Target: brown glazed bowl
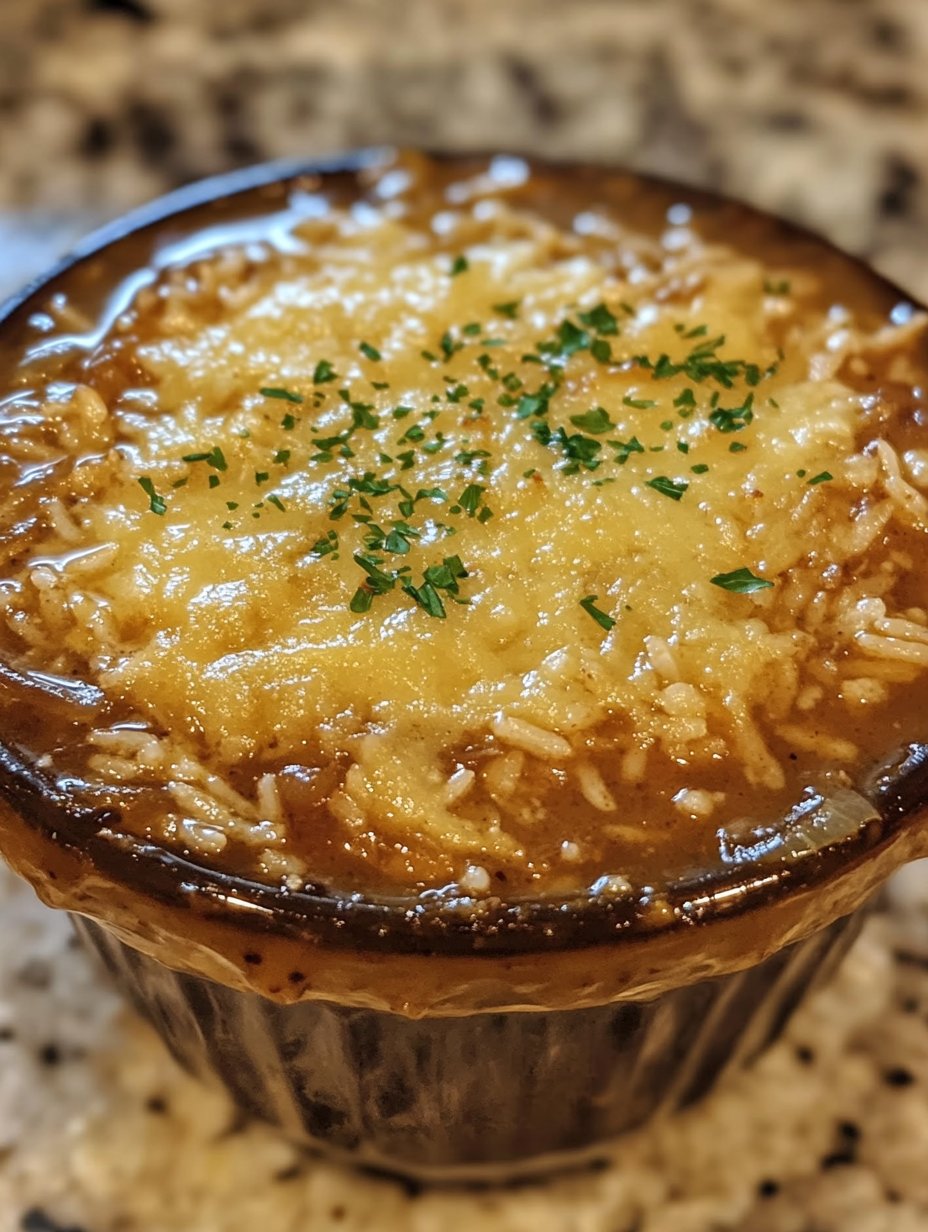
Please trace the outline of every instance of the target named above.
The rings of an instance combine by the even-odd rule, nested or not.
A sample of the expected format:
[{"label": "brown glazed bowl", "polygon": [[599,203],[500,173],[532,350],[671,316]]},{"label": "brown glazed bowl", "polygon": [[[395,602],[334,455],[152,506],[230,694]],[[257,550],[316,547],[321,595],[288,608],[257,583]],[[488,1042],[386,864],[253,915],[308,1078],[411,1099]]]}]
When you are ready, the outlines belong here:
[{"label": "brown glazed bowl", "polygon": [[[742,837],[713,868],[695,868],[673,883],[632,893],[601,886],[574,898],[450,900],[437,894],[402,900],[288,891],[215,872],[121,831],[119,812],[83,807],[0,734],[0,852],[49,905],[73,912],[78,931],[185,1067],[224,1084],[243,1108],[338,1158],[423,1179],[495,1179],[589,1158],[608,1139],[702,1096],[725,1070],[752,1058],[774,1039],[807,990],[837,962],[857,933],[861,908],[897,866],[927,852],[928,747],[914,743],[898,749],[860,788],[867,802],[854,825],[835,830],[828,804]],[[335,203],[352,201],[392,153],[374,150],[327,162],[275,164],[226,175],[176,193],[100,231],[49,274],[0,309],[0,370],[9,371],[30,341],[29,319],[59,292],[93,319],[119,310],[109,292],[128,275],[157,262],[159,252],[208,226],[246,233],[248,217],[286,207],[294,193],[325,192]],[[648,180],[650,210],[685,200],[702,231],[738,247],[813,262],[825,284],[864,289],[888,314],[904,294],[822,240],[743,205],[668,182]],[[633,211],[641,177],[598,167],[530,165],[553,215],[593,200]],[[450,178],[488,165],[487,157],[463,156],[440,160]],[[0,665],[0,689],[14,674]]]}]

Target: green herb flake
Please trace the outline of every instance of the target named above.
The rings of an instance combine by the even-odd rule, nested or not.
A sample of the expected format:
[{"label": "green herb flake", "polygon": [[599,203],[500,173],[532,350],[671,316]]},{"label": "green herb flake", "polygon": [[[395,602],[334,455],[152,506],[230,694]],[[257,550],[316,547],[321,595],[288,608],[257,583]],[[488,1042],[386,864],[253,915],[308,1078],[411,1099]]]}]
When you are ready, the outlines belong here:
[{"label": "green herb flake", "polygon": [[833,480],[833,475],[826,470],[819,473],[807,480],[808,485],[816,485]]},{"label": "green herb flake", "polygon": [[756,575],[748,567],[741,567],[730,572],[718,574],[710,579],[710,583],[733,593],[742,594],[748,594],[773,587],[774,583]]},{"label": "green herb flake", "polygon": [[151,478],[147,476],[141,476],[137,481],[149,499],[149,508],[151,512],[159,516],[163,516],[166,512],[167,506],[166,502],[163,497],[159,495]]},{"label": "green herb flake", "polygon": [[337,374],[332,364],[328,361],[323,359],[316,364],[313,375],[313,384],[318,385],[336,380]]},{"label": "green herb flake", "polygon": [[373,362],[379,362],[382,358],[381,352],[366,341],[361,341],[358,349],[367,359]]},{"label": "green herb flake", "polygon": [[598,595],[592,594],[583,598],[579,602],[580,607],[590,615],[595,622],[603,629],[608,632],[615,627],[616,623],[615,619],[610,616],[605,612],[595,606],[598,599]]},{"label": "green herb flake", "polygon": [[291,451],[288,449],[280,449],[275,453],[273,461],[279,465],[285,465],[290,462],[291,455]]},{"label": "green herb flake", "polygon": [[467,485],[458,499],[458,503],[463,511],[470,517],[474,517],[482,502],[483,494],[487,491],[485,487],[475,483]]},{"label": "green herb flake", "polygon": [[624,405],[634,409],[644,410],[653,408],[658,405],[656,401],[645,399],[634,399],[629,395],[625,395],[622,400]]},{"label": "green herb flake", "polygon": [[605,303],[601,302],[589,311],[577,313],[581,323],[601,335],[616,335],[619,331],[617,319]]},{"label": "green herb flake", "polygon": [[754,397],[753,393],[749,393],[741,405],[733,408],[718,407],[712,411],[709,417],[711,423],[722,433],[731,433],[740,431],[753,421],[753,405]]},{"label": "green herb flake", "polygon": [[372,605],[374,593],[364,585],[357,589],[350,602],[349,607],[352,612],[356,614],[363,614],[369,611]]},{"label": "green herb flake", "polygon": [[686,481],[675,481],[665,476],[657,476],[645,482],[647,486],[675,501],[680,501],[689,485]]},{"label": "green herb flake", "polygon": [[296,404],[302,404],[304,400],[300,394],[282,387],[263,387],[258,391],[263,397],[284,400]]},{"label": "green herb flake", "polygon": [[282,501],[275,493],[267,497],[267,502],[282,512],[286,511],[285,505]]},{"label": "green herb flake", "polygon": [[452,262],[449,273],[452,278],[469,270],[469,261],[465,255],[461,254],[456,256]]},{"label": "green herb flake", "polygon": [[575,426],[594,435],[600,435],[611,430],[615,427],[607,411],[601,406],[597,406],[582,414],[570,416],[570,422]]},{"label": "green herb flake", "polygon": [[516,300],[491,305],[494,311],[505,318],[513,320],[517,317],[521,301]]},{"label": "green herb flake", "polygon": [[442,600],[432,583],[425,581],[421,586],[416,587],[411,584],[404,584],[403,589],[429,616],[439,619],[446,619],[446,612]]},{"label": "green herb flake", "polygon": [[615,440],[611,440],[607,442],[616,452],[615,460],[619,465],[624,465],[632,453],[645,453],[644,446],[636,436],[632,436],[628,441]]},{"label": "green herb flake", "polygon": [[704,474],[708,472],[710,468],[707,464],[703,463],[694,464],[690,469],[693,474]]}]

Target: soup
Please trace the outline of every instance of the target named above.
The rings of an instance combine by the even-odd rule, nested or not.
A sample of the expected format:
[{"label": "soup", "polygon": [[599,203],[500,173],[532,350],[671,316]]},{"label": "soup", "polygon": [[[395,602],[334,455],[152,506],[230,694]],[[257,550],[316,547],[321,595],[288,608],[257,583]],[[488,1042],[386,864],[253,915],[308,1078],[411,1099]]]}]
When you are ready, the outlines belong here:
[{"label": "soup", "polygon": [[97,320],[82,320],[65,294],[32,319],[25,343],[6,354],[0,440],[0,695],[6,737],[76,798],[105,811],[112,827],[253,880],[341,895],[485,897],[627,892],[777,851],[786,830],[810,844],[868,820],[867,778],[906,741],[926,738],[923,673],[928,663],[928,584],[921,569],[928,521],[924,320],[842,256],[776,227],[619,175],[591,197],[513,159],[453,168],[412,157],[370,171],[363,195],[297,185],[287,202],[258,195],[219,227],[212,214],[151,266],[141,240],[137,268],[74,270],[74,300],[92,279],[108,290]]}]

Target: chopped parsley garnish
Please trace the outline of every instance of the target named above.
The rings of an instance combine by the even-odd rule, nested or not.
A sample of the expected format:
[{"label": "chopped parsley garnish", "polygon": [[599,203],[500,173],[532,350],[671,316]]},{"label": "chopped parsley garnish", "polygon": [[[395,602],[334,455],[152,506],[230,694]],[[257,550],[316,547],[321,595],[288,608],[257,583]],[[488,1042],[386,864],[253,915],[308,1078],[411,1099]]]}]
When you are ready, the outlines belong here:
[{"label": "chopped parsley garnish", "polygon": [[509,319],[516,319],[519,309],[521,301],[517,300],[494,304],[492,304],[493,310],[502,316]]},{"label": "chopped parsley garnish", "polygon": [[362,341],[359,345],[360,352],[368,359],[374,362],[379,362],[382,358],[381,352],[366,341]]},{"label": "chopped parsley garnish", "polygon": [[833,475],[826,470],[813,476],[807,480],[807,485],[816,485],[833,480]]},{"label": "chopped parsley garnish", "polygon": [[602,462],[599,457],[602,447],[601,442],[583,434],[568,434],[562,426],[552,431],[545,420],[538,420],[532,424],[532,432],[539,443],[559,451],[563,454],[565,461],[558,469],[565,474],[575,474],[582,468],[589,470],[596,470]]},{"label": "chopped parsley garnish", "polygon": [[615,619],[610,616],[605,612],[595,606],[598,596],[593,593],[580,600],[579,604],[593,619],[602,628],[608,632],[614,627],[616,623]]},{"label": "chopped parsley garnish", "polygon": [[575,426],[594,435],[600,435],[611,430],[615,427],[607,411],[601,406],[597,406],[582,414],[570,416],[570,422]]},{"label": "chopped parsley garnish", "polygon": [[789,280],[770,280],[768,279],[764,281],[763,287],[765,294],[776,296],[785,296],[791,294],[791,284]]},{"label": "chopped parsley garnish", "polygon": [[450,268],[450,276],[454,277],[469,270],[469,261],[465,255],[461,254],[455,257]]},{"label": "chopped parsley garnish", "polygon": [[146,476],[138,477],[138,482],[149,499],[149,507],[151,512],[160,516],[165,514],[167,507],[166,501],[158,493],[151,478]]},{"label": "chopped parsley garnish", "polygon": [[313,383],[317,385],[330,382],[336,379],[337,374],[332,364],[328,361],[323,359],[316,364],[313,375]]},{"label": "chopped parsley garnish", "polygon": [[710,421],[721,433],[730,433],[740,431],[753,421],[753,405],[754,397],[753,393],[748,393],[743,403],[739,406],[731,408],[718,407],[709,414]]},{"label": "chopped parsley garnish", "polygon": [[645,453],[644,446],[636,436],[632,436],[628,441],[614,440],[607,441],[608,445],[616,451],[616,455],[615,459],[618,464],[624,465],[632,453]]},{"label": "chopped parsley garnish", "polygon": [[741,567],[730,572],[718,574],[709,580],[712,584],[733,593],[748,594],[773,587],[774,583],[756,575],[748,567]]},{"label": "chopped parsley garnish", "polygon": [[636,399],[628,395],[623,396],[623,404],[631,408],[644,410],[653,408],[658,405],[656,401],[645,399]]},{"label": "chopped parsley garnish", "polygon": [[647,486],[675,501],[681,500],[689,485],[686,481],[676,481],[664,476],[657,476],[645,482]]},{"label": "chopped parsley garnish", "polygon": [[617,319],[605,304],[601,302],[592,309],[586,312],[578,312],[578,318],[581,323],[601,335],[617,335],[619,331]]},{"label": "chopped parsley garnish", "polygon": [[358,614],[363,614],[370,610],[373,600],[374,592],[364,586],[357,588],[350,602],[349,607],[352,612]]},{"label": "chopped parsley garnish", "polygon": [[297,404],[302,404],[304,400],[300,394],[282,387],[261,387],[259,393],[264,397],[283,400]]}]

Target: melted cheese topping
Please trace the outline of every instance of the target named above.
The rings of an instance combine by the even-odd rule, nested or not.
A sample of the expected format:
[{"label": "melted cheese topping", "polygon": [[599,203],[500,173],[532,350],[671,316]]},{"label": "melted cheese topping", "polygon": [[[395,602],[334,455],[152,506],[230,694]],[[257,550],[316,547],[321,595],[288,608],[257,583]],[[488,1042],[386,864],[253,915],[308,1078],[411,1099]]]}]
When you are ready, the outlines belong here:
[{"label": "melted cheese topping", "polygon": [[[134,380],[105,403],[88,388],[49,404],[46,413],[98,433],[103,446],[72,477],[72,512],[59,511],[18,581],[21,591],[62,589],[77,560],[83,601],[47,621],[64,650],[149,731],[173,741],[169,755],[99,736],[98,748],[120,755],[101,775],[165,779],[175,787],[174,833],[219,853],[233,813],[254,823],[259,847],[286,855],[287,823],[270,774],[239,795],[228,785],[243,768],[339,766],[326,806],[342,833],[504,861],[529,854],[540,798],[514,787],[534,764],[584,798],[617,833],[628,826],[621,795],[659,754],[678,767],[675,807],[682,826],[714,813],[719,775],[776,792],[785,775],[770,727],[790,721],[840,759],[843,734],[811,714],[830,663],[887,612],[892,565],[866,554],[890,519],[911,528],[922,514],[892,491],[894,459],[861,450],[861,427],[874,406],[836,375],[853,337],[853,320],[797,317],[796,292],[773,291],[761,265],[673,228],[662,247],[614,230],[594,244],[495,202],[446,220],[440,238],[383,210],[336,212],[299,228],[290,252],[225,253],[144,293],[112,337],[132,359]],[[571,834],[561,853],[569,863],[586,838]],[[486,888],[480,864],[467,871],[474,893]]]}]

